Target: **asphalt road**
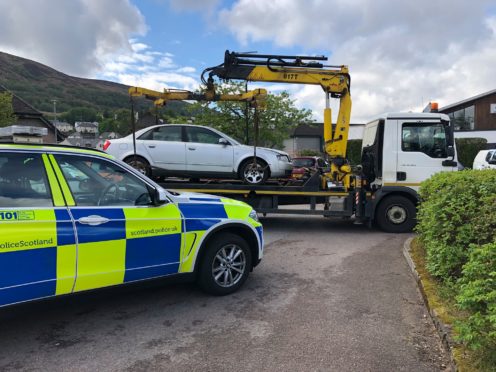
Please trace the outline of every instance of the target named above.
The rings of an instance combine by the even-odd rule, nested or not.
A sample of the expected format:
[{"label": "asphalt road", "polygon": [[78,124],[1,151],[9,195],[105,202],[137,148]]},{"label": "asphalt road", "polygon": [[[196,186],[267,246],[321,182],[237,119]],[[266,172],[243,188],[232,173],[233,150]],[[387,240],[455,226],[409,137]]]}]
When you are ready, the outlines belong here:
[{"label": "asphalt road", "polygon": [[346,222],[314,217],[283,216],[264,219],[266,246],[265,257],[239,292],[227,297],[209,297],[190,284],[142,286],[73,296],[0,310],[0,370],[87,371],[153,371],[436,371],[444,369],[447,360],[402,253],[402,244],[408,236],[387,234]]}]

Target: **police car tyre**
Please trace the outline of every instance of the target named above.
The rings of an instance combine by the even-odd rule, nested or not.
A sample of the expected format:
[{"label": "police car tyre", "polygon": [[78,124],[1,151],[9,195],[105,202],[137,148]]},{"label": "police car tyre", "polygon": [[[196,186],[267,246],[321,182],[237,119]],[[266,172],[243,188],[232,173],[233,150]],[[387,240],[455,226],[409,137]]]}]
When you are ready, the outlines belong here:
[{"label": "police car tyre", "polygon": [[252,254],[246,241],[239,236],[231,233],[221,233],[207,242],[206,250],[199,270],[198,279],[198,283],[203,290],[207,293],[220,296],[229,294],[234,292],[240,288],[246,280],[252,267]]},{"label": "police car tyre", "polygon": [[131,156],[125,159],[125,162],[129,165],[148,177],[151,177],[152,174],[150,165],[147,160],[142,157],[138,156],[134,157],[134,155]]},{"label": "police car tyre", "polygon": [[380,203],[376,210],[376,222],[380,229],[386,232],[393,233],[404,233],[412,231],[416,223],[416,206],[411,200],[405,197],[397,195],[398,196],[393,196],[385,197]]},{"label": "police car tyre", "polygon": [[257,158],[256,165],[252,163],[254,159],[250,158],[243,163],[240,168],[240,177],[245,183],[250,184],[257,185],[265,183],[269,177],[269,168],[267,164],[262,160]]}]

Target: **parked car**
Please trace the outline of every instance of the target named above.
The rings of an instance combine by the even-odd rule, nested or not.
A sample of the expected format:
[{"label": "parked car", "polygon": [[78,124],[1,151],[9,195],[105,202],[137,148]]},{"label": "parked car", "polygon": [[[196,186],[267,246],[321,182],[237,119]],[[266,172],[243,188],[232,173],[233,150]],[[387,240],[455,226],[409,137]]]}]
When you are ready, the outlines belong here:
[{"label": "parked car", "polygon": [[232,138],[215,129],[203,126],[180,124],[165,124],[142,129],[136,132],[136,160],[134,156],[132,135],[119,139],[106,141],[103,148],[106,152],[131,165],[147,176],[166,176],[196,178],[229,178],[240,179],[249,184],[262,184],[269,178],[288,177],[293,169],[290,156],[282,151],[266,148],[256,148],[256,166],[253,162],[254,147],[241,144]]},{"label": "parked car", "polygon": [[196,280],[205,291],[217,295],[232,293],[243,284],[251,270],[260,262],[263,252],[262,227],[254,210],[243,202],[201,194],[168,192],[129,166],[100,151],[56,146],[0,144],[0,306],[49,297],[157,278],[172,276]]},{"label": "parked car", "polygon": [[491,149],[493,150],[481,150],[476,156],[473,163],[473,169],[496,169],[496,149]]},{"label": "parked car", "polygon": [[318,172],[322,172],[328,169],[329,165],[327,161],[321,157],[315,156],[304,156],[302,157],[297,157],[293,158],[293,169],[291,174],[291,178],[296,180],[303,179],[310,177],[312,173]]}]

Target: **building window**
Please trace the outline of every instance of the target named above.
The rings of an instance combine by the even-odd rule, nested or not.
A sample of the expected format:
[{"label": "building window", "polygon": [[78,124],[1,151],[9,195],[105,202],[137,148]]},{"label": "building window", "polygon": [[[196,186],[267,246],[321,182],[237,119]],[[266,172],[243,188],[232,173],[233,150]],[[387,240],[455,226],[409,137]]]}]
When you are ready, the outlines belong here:
[{"label": "building window", "polygon": [[459,131],[474,130],[474,125],[475,109],[473,105],[468,107],[449,113],[449,117],[454,124],[455,131]]}]

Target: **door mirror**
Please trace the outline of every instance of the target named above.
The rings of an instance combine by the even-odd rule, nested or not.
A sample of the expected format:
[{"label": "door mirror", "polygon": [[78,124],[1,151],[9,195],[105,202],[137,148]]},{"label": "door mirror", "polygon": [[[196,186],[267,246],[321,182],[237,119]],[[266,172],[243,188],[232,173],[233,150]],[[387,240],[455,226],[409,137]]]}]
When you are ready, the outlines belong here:
[{"label": "door mirror", "polygon": [[161,204],[165,204],[169,202],[166,191],[162,189],[156,189],[155,192],[155,200],[156,204],[160,205]]},{"label": "door mirror", "polygon": [[218,143],[224,146],[230,145],[230,143],[224,138],[219,138]]}]

